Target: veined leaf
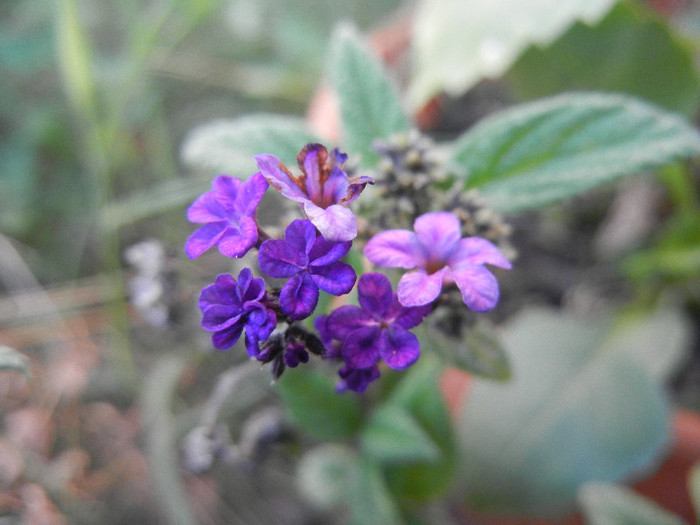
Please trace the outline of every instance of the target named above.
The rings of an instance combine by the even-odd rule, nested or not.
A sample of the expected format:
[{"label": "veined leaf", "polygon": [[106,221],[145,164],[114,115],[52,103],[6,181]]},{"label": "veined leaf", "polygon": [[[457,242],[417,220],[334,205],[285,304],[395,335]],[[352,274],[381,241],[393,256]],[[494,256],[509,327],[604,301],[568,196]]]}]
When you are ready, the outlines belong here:
[{"label": "veined leaf", "polygon": [[373,140],[385,139],[396,133],[409,130],[409,122],[403,111],[396,92],[379,62],[366,47],[352,27],[343,24],[336,31],[331,42],[328,67],[331,82],[338,99],[347,149],[347,153],[361,155],[361,163],[366,166],[373,164],[378,158],[371,148]]},{"label": "veined leaf", "polygon": [[477,187],[494,209],[503,212],[515,212],[539,207],[577,194],[627,175],[662,166],[677,160],[691,158],[700,154],[700,134],[682,118],[628,96],[597,93],[571,93],[516,107],[487,118],[456,140],[451,161],[466,172],[466,187]]}]

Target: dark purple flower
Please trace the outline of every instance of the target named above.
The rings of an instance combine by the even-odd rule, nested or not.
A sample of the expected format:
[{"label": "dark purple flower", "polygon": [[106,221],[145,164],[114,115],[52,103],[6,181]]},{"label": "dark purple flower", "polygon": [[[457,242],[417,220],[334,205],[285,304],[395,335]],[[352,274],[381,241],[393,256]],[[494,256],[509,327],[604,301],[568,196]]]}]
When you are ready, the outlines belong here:
[{"label": "dark purple flower", "polygon": [[357,369],[346,365],[337,372],[341,378],[341,379],[336,386],[336,391],[341,392],[347,390],[351,390],[358,393],[364,392],[370,383],[378,378],[380,375],[379,367],[375,364],[374,366],[364,369]]},{"label": "dark purple flower", "polygon": [[498,282],[493,274],[485,268],[484,263],[510,270],[511,264],[491,242],[478,237],[461,238],[459,221],[455,215],[449,212],[434,212],[419,216],[414,223],[415,233],[407,230],[388,230],[375,235],[366,245],[364,252],[371,262],[380,266],[397,267],[415,270],[402,276],[397,288],[398,299],[403,306],[418,306],[431,303],[438,297],[444,283],[455,283],[461,292],[464,303],[474,312],[483,312],[494,308],[499,298]]},{"label": "dark purple flower", "polygon": [[320,289],[333,295],[342,295],[350,292],[355,283],[356,275],[351,266],[340,261],[348,252],[352,242],[332,242],[317,234],[314,226],[309,220],[294,220],[286,229],[284,239],[267,240],[261,245],[258,256],[258,260],[261,270],[270,277],[289,278],[280,293],[280,305],[283,312],[292,319],[303,319],[312,314],[317,305]]},{"label": "dark purple flower", "polygon": [[274,311],[265,307],[266,292],[263,278],[253,278],[250,268],[243,268],[239,274],[237,282],[229,273],[217,276],[215,283],[204,288],[199,299],[199,306],[203,314],[201,325],[206,331],[213,332],[212,343],[217,349],[228,349],[236,343],[244,329],[246,346],[249,356],[257,358],[260,354],[259,342],[266,340],[275,328],[277,323]]},{"label": "dark purple flower", "polygon": [[304,212],[321,234],[327,240],[339,242],[353,240],[357,234],[357,219],[346,206],[359,195],[367,184],[374,184],[372,177],[362,176],[349,178],[342,168],[348,156],[339,152],[336,147],[330,155],[324,145],[311,143],[305,146],[297,156],[297,162],[302,174],[295,178],[286,166],[275,155],[263,154],[255,157],[259,169],[270,185],[279,191],[286,197],[302,205]]},{"label": "dark purple flower", "polygon": [[260,173],[256,173],[244,181],[224,175],[217,176],[212,183],[212,190],[200,196],[187,210],[188,221],[205,224],[189,237],[185,245],[185,251],[190,259],[194,259],[216,244],[221,253],[230,257],[240,257],[246,254],[249,249],[255,245],[258,239],[258,232],[255,216],[256,209],[269,185]]}]

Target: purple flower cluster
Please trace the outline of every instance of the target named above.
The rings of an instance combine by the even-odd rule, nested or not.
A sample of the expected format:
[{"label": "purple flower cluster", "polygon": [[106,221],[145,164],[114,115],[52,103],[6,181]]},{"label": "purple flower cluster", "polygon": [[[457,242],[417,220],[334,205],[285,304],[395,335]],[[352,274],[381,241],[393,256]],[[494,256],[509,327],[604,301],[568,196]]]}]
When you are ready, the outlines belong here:
[{"label": "purple flower cluster", "polygon": [[[280,287],[267,290],[264,278],[254,278],[251,268],[241,270],[236,280],[229,274],[219,275],[214,283],[204,288],[199,299],[203,328],[212,333],[212,344],[220,350],[232,347],[244,332],[248,356],[271,365],[274,377],[309,360],[309,352],[342,361],[338,389],[362,392],[380,375],[380,365],[401,371],[414,363],[420,356],[419,340],[411,331],[430,313],[444,286],[457,285],[466,306],[480,313],[495,307],[499,296],[498,282],[484,264],[509,269],[510,264],[492,243],[478,237],[461,238],[459,220],[449,212],[426,213],[415,220],[414,231],[396,230],[383,231],[368,240],[363,253],[375,265],[411,270],[402,277],[395,293],[387,277],[378,273],[362,274],[356,287],[359,306],[345,305],[317,318],[314,324],[320,338],[297,322],[315,314],[321,291],[338,296],[349,294],[358,279],[353,268],[341,260],[348,254],[358,230],[358,220],[347,207],[373,180],[368,177],[348,177],[343,168],[347,157],[336,149],[330,152],[320,144],[307,144],[296,157],[302,174],[296,177],[274,155],[259,155],[255,158],[260,170],[244,182],[224,175],[217,176],[210,191],[198,198],[187,211],[188,220],[203,224],[186,242],[185,251],[192,260],[214,246],[227,257],[243,257],[254,247],[258,249],[257,260],[261,272],[269,277],[286,280]],[[256,209],[269,185],[300,205],[307,218],[288,223],[282,239],[268,239],[256,223]]]}]

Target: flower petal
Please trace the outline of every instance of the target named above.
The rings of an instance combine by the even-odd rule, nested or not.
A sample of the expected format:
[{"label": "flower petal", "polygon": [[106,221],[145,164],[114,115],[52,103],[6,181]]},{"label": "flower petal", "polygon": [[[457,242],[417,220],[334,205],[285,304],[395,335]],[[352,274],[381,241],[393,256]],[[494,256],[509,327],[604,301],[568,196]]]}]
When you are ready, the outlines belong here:
[{"label": "flower petal", "polygon": [[324,335],[328,338],[336,339],[340,341],[344,341],[348,334],[361,327],[366,326],[372,322],[371,317],[359,307],[352,305],[345,305],[336,309],[330,314],[325,322],[324,328],[326,332]]},{"label": "flower petal", "polygon": [[382,343],[380,346],[380,353],[383,360],[390,368],[398,370],[404,369],[416,362],[420,355],[420,347],[419,342],[416,336],[410,332],[399,327],[394,327],[382,331]]},{"label": "flower petal", "polygon": [[203,329],[207,331],[214,332],[223,330],[239,322],[243,312],[241,308],[234,306],[214,304],[203,310],[203,316],[200,324]]},{"label": "flower petal", "polygon": [[479,237],[469,237],[460,240],[458,248],[453,254],[450,260],[450,265],[453,269],[458,268],[462,263],[475,264],[489,264],[506,269],[511,269],[512,265],[494,244],[487,240]]},{"label": "flower petal", "polygon": [[325,209],[322,208],[310,201],[305,201],[303,205],[304,212],[321,234],[325,238],[330,241],[340,242],[349,241],[356,237],[358,228],[357,219],[350,209],[338,204],[334,204]]},{"label": "flower petal", "polygon": [[433,212],[421,215],[414,221],[414,230],[421,243],[429,253],[429,260],[447,261],[452,253],[457,249],[461,236],[459,219],[452,213],[448,212]]},{"label": "flower petal", "polygon": [[481,265],[468,265],[460,268],[459,271],[452,271],[452,277],[461,291],[463,300],[469,309],[476,312],[485,312],[494,308],[498,302],[499,296],[499,290],[498,283],[494,275]]},{"label": "flower petal", "polygon": [[271,186],[282,193],[286,197],[294,201],[302,203],[310,199],[305,191],[298,185],[292,177],[289,171],[279,159],[273,155],[267,154],[255,155],[255,160],[262,174]]},{"label": "flower petal", "polygon": [[388,311],[388,317],[393,319],[393,324],[400,326],[405,329],[409,329],[414,327],[421,323],[426,316],[431,312],[432,308],[430,304],[414,307],[405,307],[400,304],[397,298],[394,298],[391,306]]},{"label": "flower petal", "polygon": [[229,328],[212,334],[212,343],[215,348],[222,350],[232,347],[239,339],[243,329],[243,323],[235,324]]},{"label": "flower petal", "polygon": [[345,172],[336,165],[331,171],[323,186],[322,202],[327,203],[332,203],[336,204],[347,199],[348,191],[348,178]]},{"label": "flower petal", "polygon": [[185,244],[185,252],[190,259],[195,259],[217,243],[226,230],[227,226],[225,221],[207,223],[196,230],[190,235]]},{"label": "flower petal", "polygon": [[443,278],[446,268],[429,275],[422,269],[404,274],[400,280],[397,287],[397,294],[399,302],[404,306],[409,307],[420,306],[428,304],[434,301],[439,295],[441,291],[443,282]]},{"label": "flower petal", "polygon": [[345,196],[339,202],[346,205],[355,200],[364,189],[367,184],[373,184],[375,183],[374,179],[368,176],[358,176],[354,177],[348,178],[348,185]]},{"label": "flower petal", "polygon": [[364,369],[359,369],[346,365],[337,372],[341,378],[336,388],[337,392],[342,392],[348,389],[358,393],[364,392],[369,384],[380,376],[380,372],[378,366],[375,365],[370,368]]},{"label": "flower petal", "polygon": [[219,251],[224,255],[233,258],[242,257],[257,243],[258,235],[257,225],[253,219],[243,215],[235,227],[228,227],[220,238],[218,244]]},{"label": "flower petal", "polygon": [[272,277],[289,278],[306,267],[306,256],[284,240],[278,239],[271,239],[262,243],[259,250],[258,257],[258,263],[262,272]]},{"label": "flower petal", "polygon": [[298,320],[304,319],[313,313],[318,302],[319,290],[313,279],[305,272],[300,272],[289,280],[284,286],[280,293],[280,305],[283,312],[291,318]]},{"label": "flower petal", "polygon": [[400,230],[396,229],[378,233],[371,238],[366,245],[364,251],[365,256],[373,263],[380,266],[391,267],[397,267],[410,269],[424,265],[426,259],[424,250],[415,234],[407,230]]},{"label": "flower petal", "polygon": [[302,220],[298,219],[291,222],[286,228],[284,236],[284,240],[300,253],[306,255],[310,252],[317,237],[315,227],[307,220]]},{"label": "flower petal", "polygon": [[358,300],[363,310],[378,320],[385,320],[384,316],[392,302],[393,296],[393,292],[389,279],[381,273],[369,273],[361,276],[358,283]]},{"label": "flower petal", "polygon": [[311,277],[319,288],[324,291],[333,295],[343,295],[349,293],[352,289],[356,280],[356,275],[354,269],[348,264],[339,261],[325,266],[309,268]]},{"label": "flower petal", "polygon": [[197,198],[189,207],[187,211],[187,218],[190,222],[197,223],[208,223],[215,222],[227,219],[227,212],[225,208],[219,201],[213,191],[210,191]]},{"label": "flower petal", "polygon": [[362,327],[348,334],[341,349],[342,354],[346,364],[354,368],[368,368],[376,364],[380,356],[380,350],[378,345],[382,330],[376,325],[371,325]]},{"label": "flower petal", "polygon": [[243,183],[240,179],[231,177],[226,175],[219,175],[212,182],[213,191],[218,201],[228,210],[237,210],[236,201],[243,186]]},{"label": "flower petal", "polygon": [[300,152],[297,157],[298,163],[301,170],[305,173],[306,177],[305,181],[306,185],[307,194],[310,200],[320,202],[322,199],[322,187],[321,174],[325,163],[328,158],[328,153],[326,148],[320,144],[307,144]]},{"label": "flower petal", "polygon": [[309,253],[309,266],[323,266],[337,261],[346,256],[352,245],[351,241],[343,242],[339,242],[329,241],[323,237],[318,237],[315,241]]},{"label": "flower petal", "polygon": [[262,173],[258,172],[249,177],[241,187],[237,195],[235,203],[235,207],[242,214],[253,216],[254,213],[269,185]]}]

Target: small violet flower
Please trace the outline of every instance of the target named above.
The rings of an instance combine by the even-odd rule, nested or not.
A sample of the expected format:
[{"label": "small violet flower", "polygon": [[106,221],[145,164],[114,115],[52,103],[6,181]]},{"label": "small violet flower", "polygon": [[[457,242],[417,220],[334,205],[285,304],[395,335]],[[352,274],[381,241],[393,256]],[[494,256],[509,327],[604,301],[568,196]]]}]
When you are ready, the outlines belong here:
[{"label": "small violet flower", "polygon": [[308,220],[295,220],[286,228],[284,239],[273,239],[264,241],[259,249],[258,260],[260,268],[268,276],[289,279],[280,291],[280,306],[283,313],[295,320],[303,319],[311,315],[317,306],[320,289],[333,295],[342,295],[350,292],[356,281],[356,275],[351,266],[339,260],[349,252],[352,242],[332,242],[321,236],[317,236],[315,226]]},{"label": "small violet flower", "polygon": [[[340,389],[347,388],[357,391],[363,391],[371,381],[379,376],[378,363],[381,359],[391,368],[399,370],[404,369],[411,365],[419,358],[420,350],[417,337],[407,330],[418,325],[430,310],[430,306],[414,307],[405,307],[400,304],[387,277],[378,273],[370,273],[362,276],[358,283],[358,298],[360,306],[347,305],[334,310],[328,317],[317,320],[316,325],[329,349],[329,354],[339,353],[346,365],[338,372],[343,380]],[[328,343],[334,339],[340,342],[339,348]]]},{"label": "small violet flower", "polygon": [[271,186],[278,190],[286,197],[302,205],[304,212],[321,234],[326,240],[338,242],[349,241],[356,237],[358,225],[356,217],[346,206],[359,195],[367,184],[374,184],[372,177],[362,176],[349,178],[342,168],[348,156],[335,149],[329,154],[324,145],[311,143],[305,146],[297,156],[297,161],[302,174],[295,178],[283,163],[277,157],[267,154],[257,155],[255,159],[261,172]]},{"label": "small violet flower", "polygon": [[237,282],[230,274],[222,274],[217,277],[215,283],[204,288],[200,294],[199,305],[203,315],[201,325],[206,331],[213,332],[212,341],[214,347],[222,350],[232,347],[237,341],[245,328],[245,344],[250,357],[260,358],[259,342],[266,340],[277,326],[275,311],[266,307],[266,298],[265,285],[262,278],[253,278],[250,268],[243,268],[239,274]]},{"label": "small violet flower", "polygon": [[397,288],[398,301],[405,306],[417,306],[429,304],[437,298],[444,284],[454,282],[461,292],[464,303],[474,312],[485,312],[495,307],[499,298],[498,282],[493,274],[485,268],[484,263],[510,270],[511,264],[491,242],[478,237],[461,238],[459,219],[451,212],[433,212],[419,216],[414,223],[414,232],[406,230],[388,230],[373,236],[366,245],[364,252],[371,262],[381,266],[406,268],[414,271],[402,275]]},{"label": "small violet flower", "polygon": [[187,210],[188,221],[205,224],[189,237],[185,245],[185,250],[190,259],[194,259],[216,244],[222,254],[231,257],[240,257],[246,254],[248,250],[256,244],[258,239],[258,231],[255,219],[256,209],[269,184],[260,173],[256,173],[244,181],[224,175],[217,176],[212,183],[212,190],[200,196]]}]

